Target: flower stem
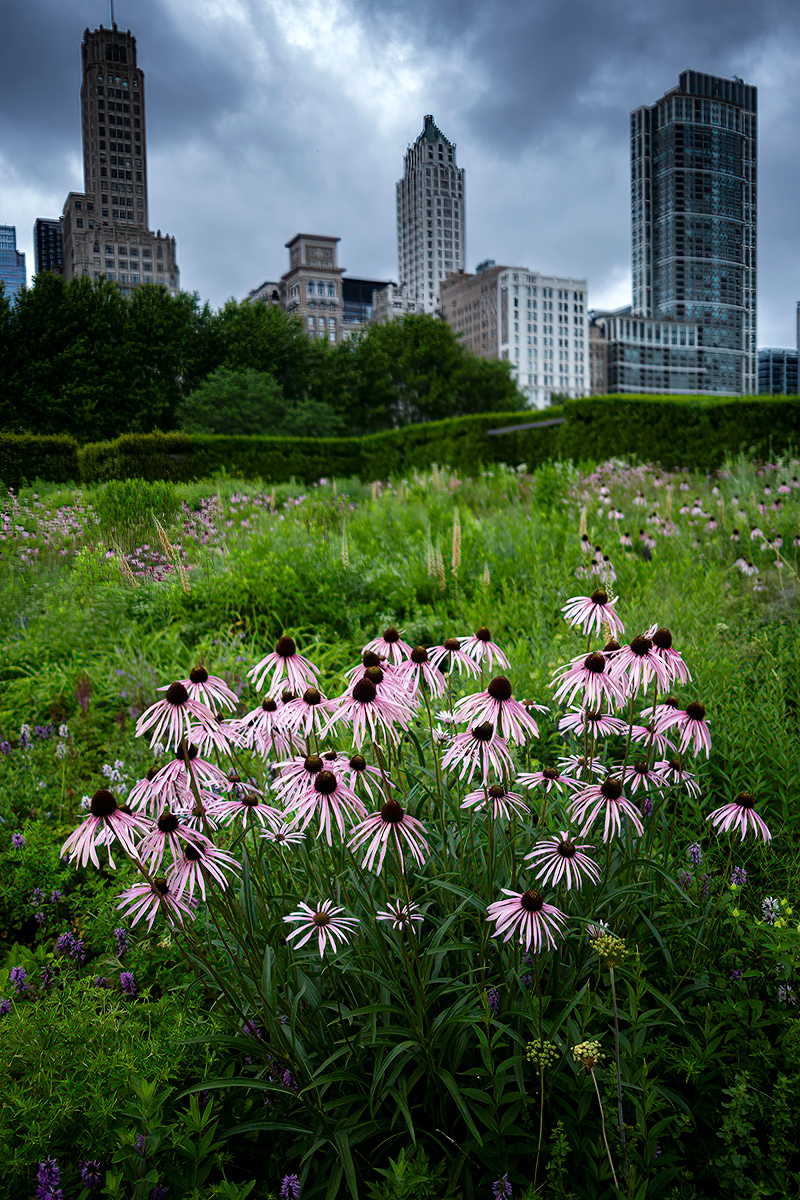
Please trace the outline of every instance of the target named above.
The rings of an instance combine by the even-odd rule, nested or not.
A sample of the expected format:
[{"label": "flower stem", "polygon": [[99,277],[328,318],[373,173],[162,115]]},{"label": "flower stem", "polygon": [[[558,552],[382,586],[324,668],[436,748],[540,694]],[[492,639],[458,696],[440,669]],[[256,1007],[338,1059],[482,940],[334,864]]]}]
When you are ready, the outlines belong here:
[{"label": "flower stem", "polygon": [[623,1159],[623,1174],[627,1185],[629,1170],[628,1165],[627,1146],[622,1103],[622,1094],[619,1023],[614,973],[614,967],[609,964],[609,971],[614,1017],[614,1036],[618,1116],[620,1137]]},{"label": "flower stem", "polygon": [[615,1187],[619,1187],[606,1135],[603,1107],[595,1074],[594,1069],[590,1069],[590,1073],[592,1077],[597,1097],[600,1110],[602,1134]]}]

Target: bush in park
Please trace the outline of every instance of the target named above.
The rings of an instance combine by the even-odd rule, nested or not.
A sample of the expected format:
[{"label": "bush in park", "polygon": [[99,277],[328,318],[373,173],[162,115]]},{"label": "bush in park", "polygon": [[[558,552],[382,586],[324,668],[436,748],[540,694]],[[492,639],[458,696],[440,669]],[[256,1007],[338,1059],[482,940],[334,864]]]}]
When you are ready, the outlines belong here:
[{"label": "bush in park", "polygon": [[[227,1019],[227,1031],[210,1036],[222,1059],[246,1064],[235,1080],[225,1073],[187,1088],[185,1095],[240,1087],[254,1104],[227,1137],[265,1136],[280,1165],[274,1186],[287,1196],[581,1196],[691,1196],[744,1194],[741,1187],[795,1190],[800,1170],[792,1112],[800,1096],[800,1044],[794,1012],[799,928],[787,901],[770,896],[753,912],[737,850],[747,838],[770,844],[769,797],[740,790],[709,813],[701,796],[714,719],[693,689],[690,666],[665,627],[625,631],[609,565],[595,555],[580,570],[592,586],[564,606],[576,653],[554,674],[552,699],[515,696],[513,667],[486,627],[431,647],[413,646],[392,626],[368,643],[336,697],[287,633],[248,673],[264,699],[239,718],[235,693],[201,666],[168,685],[138,721],[137,733],[173,751],[120,801],[108,785],[93,791],[87,816],[61,849],[79,868],[128,858],[137,874],[117,903],[129,924],[166,928]],[[726,1097],[703,1095],[703,1078],[719,1054],[735,1060],[747,1044],[747,1067],[730,1074]],[[711,977],[727,980],[727,998],[700,1018]],[[5,1011],[26,1004],[27,978],[6,985]],[[151,1184],[176,1184],[154,1157]],[[193,1099],[189,1118],[197,1129],[202,1115]]]}]

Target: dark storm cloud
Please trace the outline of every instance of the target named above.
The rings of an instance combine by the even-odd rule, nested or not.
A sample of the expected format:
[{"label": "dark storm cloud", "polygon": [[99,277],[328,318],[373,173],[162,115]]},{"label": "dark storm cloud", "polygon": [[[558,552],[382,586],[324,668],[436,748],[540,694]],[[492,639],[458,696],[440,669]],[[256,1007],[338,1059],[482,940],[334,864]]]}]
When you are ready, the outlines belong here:
[{"label": "dark storm cloud", "polygon": [[[383,279],[396,276],[395,187],[406,145],[418,135],[423,112],[432,112],[457,149],[467,173],[468,267],[483,257],[588,279],[593,304],[629,301],[629,110],[658,99],[687,67],[727,76],[737,74],[759,87],[759,343],[794,344],[794,302],[800,295],[800,154],[800,4],[795,0],[673,0],[667,5],[619,0],[167,0],[116,0],[118,24],[136,34],[139,63],[146,73],[151,221],[177,236],[183,285],[218,303],[286,270],[284,243],[300,229],[341,235],[342,263],[353,273]],[[20,245],[30,253],[30,229],[36,216],[57,214],[69,187],[80,187],[80,42],[83,29],[109,22],[106,0],[0,0],[0,118],[2,122],[0,219],[17,225]]]}]

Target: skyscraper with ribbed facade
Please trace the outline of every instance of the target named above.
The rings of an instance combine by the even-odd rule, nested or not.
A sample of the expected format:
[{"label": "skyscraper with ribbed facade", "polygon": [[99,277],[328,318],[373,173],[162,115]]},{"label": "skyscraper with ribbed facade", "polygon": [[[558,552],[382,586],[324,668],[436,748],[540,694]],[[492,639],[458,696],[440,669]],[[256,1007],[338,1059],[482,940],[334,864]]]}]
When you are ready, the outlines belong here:
[{"label": "skyscraper with ribbed facade", "polygon": [[[697,329],[698,391],[714,393],[751,394],[758,391],[756,337],[757,92],[738,78],[727,79],[689,70],[682,72],[678,84],[653,105],[640,107],[631,114],[631,181],[633,316],[648,321],[685,322]],[[641,366],[642,385],[648,382],[646,355],[635,349]],[[652,369],[660,373],[664,366],[652,363]]]},{"label": "skyscraper with ribbed facade", "polygon": [[447,273],[465,269],[465,172],[456,165],[456,145],[449,141],[436,125],[432,115],[426,115],[422,132],[404,156],[404,176],[397,184],[398,272],[401,285],[405,285],[418,311],[433,313],[439,310],[441,282]]}]

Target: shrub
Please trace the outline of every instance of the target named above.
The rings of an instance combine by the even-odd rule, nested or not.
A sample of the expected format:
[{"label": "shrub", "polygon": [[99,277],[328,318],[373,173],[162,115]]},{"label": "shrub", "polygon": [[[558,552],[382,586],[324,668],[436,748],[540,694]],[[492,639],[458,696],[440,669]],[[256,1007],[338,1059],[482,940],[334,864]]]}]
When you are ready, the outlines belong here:
[{"label": "shrub", "polygon": [[77,442],[69,435],[46,436],[6,433],[0,433],[0,480],[7,487],[18,488],[28,481],[39,479],[60,483],[78,480],[80,476]]}]

